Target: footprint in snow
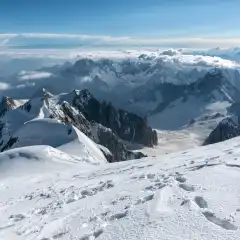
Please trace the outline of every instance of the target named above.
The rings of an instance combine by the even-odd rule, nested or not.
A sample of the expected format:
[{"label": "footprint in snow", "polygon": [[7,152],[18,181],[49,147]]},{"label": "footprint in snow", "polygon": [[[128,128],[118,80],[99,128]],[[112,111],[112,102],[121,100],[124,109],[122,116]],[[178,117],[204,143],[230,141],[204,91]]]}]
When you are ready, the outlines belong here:
[{"label": "footprint in snow", "polygon": [[[202,213],[207,220],[218,226],[227,230],[237,230],[237,227],[228,220],[226,219],[221,219],[219,218],[213,213],[208,210],[204,211]],[[194,199],[195,203],[197,204],[199,208],[204,209],[208,208],[208,206],[207,202],[204,198],[200,196],[196,196]]]},{"label": "footprint in snow", "polygon": [[138,176],[138,179],[146,179],[151,180],[155,179],[156,175],[156,174],[149,173],[147,174],[142,174]]},{"label": "footprint in snow", "polygon": [[206,219],[209,221],[227,230],[237,230],[237,227],[234,225],[229,221],[225,219],[221,219],[215,216],[212,212],[206,211],[204,213],[203,211],[203,215],[207,218]]},{"label": "footprint in snow", "polygon": [[153,200],[154,196],[154,194],[150,194],[152,195],[145,196],[144,198],[137,200],[138,201],[134,204],[136,205],[143,204],[149,201]]},{"label": "footprint in snow", "polygon": [[24,220],[22,219],[26,218],[26,216],[22,214],[13,214],[15,215],[10,215],[9,219],[11,219],[16,222],[19,221]]},{"label": "footprint in snow", "polygon": [[4,230],[11,227],[15,226],[15,224],[8,224],[10,225],[0,226],[0,231],[3,230]]},{"label": "footprint in snow", "polygon": [[83,236],[84,237],[79,238],[79,240],[90,240],[98,238],[102,233],[103,235],[104,230],[103,232],[103,229],[99,229],[95,231],[94,232]]},{"label": "footprint in snow", "polygon": [[128,212],[129,211],[125,211],[125,212],[118,213],[111,216],[110,216],[109,220],[111,221],[121,219],[127,216]]},{"label": "footprint in snow", "polygon": [[194,199],[195,203],[201,208],[208,208],[208,206],[207,202],[204,198],[200,196],[196,196]]},{"label": "footprint in snow", "polygon": [[187,182],[186,181],[187,179],[183,176],[177,176],[176,178],[176,182],[177,181],[181,183]]},{"label": "footprint in snow", "polygon": [[191,185],[183,183],[179,184],[179,187],[185,190],[185,191],[194,192],[195,191],[195,187]]},{"label": "footprint in snow", "polygon": [[158,182],[153,185],[146,187],[145,190],[150,191],[155,191],[162,188],[166,186],[166,184],[164,183]]},{"label": "footprint in snow", "polygon": [[129,196],[125,195],[127,196],[122,196],[118,198],[113,200],[114,201],[109,202],[113,205],[116,205],[119,201],[123,201],[129,198]]},{"label": "footprint in snow", "polygon": [[97,186],[92,188],[82,190],[81,192],[82,198],[84,198],[88,196],[92,196],[95,195],[99,192],[101,192],[107,189],[113,188],[114,186],[114,184],[112,180],[108,180],[105,182],[99,182],[101,183]]}]

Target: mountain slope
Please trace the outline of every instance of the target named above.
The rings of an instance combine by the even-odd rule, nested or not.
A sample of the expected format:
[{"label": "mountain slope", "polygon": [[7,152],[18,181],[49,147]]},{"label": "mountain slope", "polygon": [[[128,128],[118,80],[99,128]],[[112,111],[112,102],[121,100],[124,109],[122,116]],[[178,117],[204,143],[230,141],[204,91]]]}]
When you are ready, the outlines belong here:
[{"label": "mountain slope", "polygon": [[[58,142],[69,140],[71,134],[67,134],[68,131],[80,135],[80,131],[90,138],[96,143],[102,145],[110,150],[111,154],[106,156],[110,162],[121,161],[143,157],[144,155],[139,152],[133,152],[127,149],[127,146],[124,141],[134,142],[152,147],[157,144],[157,137],[156,132],[151,129],[147,124],[146,120],[138,116],[116,108],[109,104],[99,102],[86,90],[75,90],[70,93],[53,96],[44,89],[43,91],[38,91],[39,97],[35,97],[26,102],[21,106],[4,111],[0,119],[1,123],[0,128],[1,151],[16,147],[38,144],[49,144],[50,146],[57,147],[63,144]],[[71,149],[74,154],[78,154],[75,150],[77,147]],[[107,153],[100,145],[99,147],[103,153]],[[62,123],[54,122],[51,118]],[[74,125],[74,129],[68,125]],[[54,131],[58,126],[59,130]]]},{"label": "mountain slope", "polygon": [[5,146],[2,150],[4,151],[10,148],[15,148],[28,146],[43,145],[48,145],[61,150],[64,152],[73,156],[80,157],[80,155],[82,159],[87,159],[86,161],[90,162],[94,164],[107,162],[104,156],[98,147],[86,136],[77,129],[70,125],[65,125],[55,120],[49,119],[38,119],[27,122],[18,130],[12,135],[11,140]]},{"label": "mountain slope", "polygon": [[55,105],[56,104],[60,104],[66,101],[68,102],[75,108],[84,115],[87,120],[96,122],[110,129],[118,136],[123,140],[130,141],[138,143],[149,146],[157,145],[156,131],[155,133],[151,128],[148,127],[146,119],[144,119],[136,115],[117,108],[110,103],[100,102],[92,96],[88,90],[82,90],[80,91],[76,90],[68,94],[64,94],[58,95],[54,98],[50,99],[50,101],[56,101]]},{"label": "mountain slope", "polygon": [[[227,239],[232,240],[239,239],[240,235],[239,196],[238,184],[240,180],[239,170],[240,162],[240,138],[235,138],[222,143],[206,146],[183,152],[132,161],[97,166],[85,167],[77,164],[71,165],[64,164],[64,169],[51,169],[43,174],[43,170],[39,167],[31,174],[25,174],[17,178],[12,177],[11,173],[7,176],[0,175],[1,180],[0,211],[1,216],[0,227],[0,238],[5,239],[59,239],[63,240],[70,239],[131,239],[135,240],[150,239],[176,239],[223,240]],[[3,155],[10,155],[15,151],[19,152],[20,148],[0,153],[0,161]]]},{"label": "mountain slope", "polygon": [[[221,71],[215,69],[215,71],[207,73],[204,77],[195,82],[191,84],[181,88],[178,94],[174,94],[172,98],[168,101],[162,103],[157,107],[152,112],[149,117],[149,122],[151,126],[160,129],[177,130],[187,126],[191,121],[197,122],[195,125],[205,117],[205,124],[208,116],[209,119],[214,118],[215,124],[228,114],[227,108],[233,103],[239,101],[240,93],[238,89],[234,87],[222,73]],[[171,92],[167,92],[171,95],[172,97]],[[216,116],[215,118],[212,116]]]},{"label": "mountain slope", "polygon": [[91,168],[90,161],[93,161],[90,154],[87,159],[84,155],[77,156],[73,156],[52,147],[44,145],[37,145],[33,146],[30,146],[18,148],[6,151],[0,154],[0,178],[8,177],[13,179],[18,178],[27,174],[33,174],[41,172],[43,174],[60,170],[63,171],[70,165],[78,165],[82,167],[87,167],[87,169]]},{"label": "mountain slope", "polygon": [[204,145],[213,144],[227,140],[235,137],[240,136],[240,126],[234,122],[231,118],[226,118],[222,120],[210,134],[206,139],[203,144]]}]

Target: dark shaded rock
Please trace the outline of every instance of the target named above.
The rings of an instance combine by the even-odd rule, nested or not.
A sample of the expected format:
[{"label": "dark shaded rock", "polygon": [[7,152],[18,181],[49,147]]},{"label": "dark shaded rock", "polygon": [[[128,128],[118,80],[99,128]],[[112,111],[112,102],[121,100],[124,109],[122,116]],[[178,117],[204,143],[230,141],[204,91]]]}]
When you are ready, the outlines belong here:
[{"label": "dark shaded rock", "polygon": [[26,102],[24,105],[21,106],[22,109],[28,112],[30,112],[31,108],[32,108],[31,101]]},{"label": "dark shaded rock", "polygon": [[148,126],[146,118],[142,118],[132,113],[116,108],[109,103],[103,102],[102,103],[97,100],[90,94],[88,90],[81,90],[83,91],[78,91],[73,99],[73,106],[83,113],[83,114],[87,120],[96,122],[106,127],[111,129],[118,137],[126,141],[134,142],[142,144],[151,147],[157,144],[157,133]]},{"label": "dark shaded rock", "polygon": [[216,143],[224,141],[235,137],[240,136],[240,126],[235,123],[231,118],[225,118],[227,119],[223,119],[217,126],[210,134],[204,142],[203,145],[207,145]]},{"label": "dark shaded rock", "polygon": [[111,154],[106,154],[107,151],[104,151],[100,146],[100,149],[104,154],[106,158],[109,162],[125,161],[127,160],[136,159],[145,156],[138,153],[133,152],[127,149],[125,145],[121,140],[121,139],[114,134],[111,129],[105,127],[95,122],[94,121],[90,122],[84,117],[82,113],[73,107],[67,102],[64,101],[59,108],[51,107],[51,118],[57,119],[66,124],[70,124],[76,127],[95,142],[103,146],[109,150]]},{"label": "dark shaded rock", "polygon": [[127,149],[125,144],[112,132],[112,130],[105,127],[99,124],[97,124],[96,123],[95,128],[97,128],[98,139],[99,143],[109,149],[113,156],[112,162],[123,161],[145,157],[145,155],[139,152],[133,152]]},{"label": "dark shaded rock", "polygon": [[11,137],[7,143],[1,150],[1,152],[5,151],[11,148],[18,140],[18,138],[16,137]]},{"label": "dark shaded rock", "polygon": [[10,97],[3,96],[2,100],[0,104],[0,117],[4,116],[7,111],[12,109],[16,108],[16,104],[13,99],[9,98]]},{"label": "dark shaded rock", "polygon": [[108,148],[101,146],[103,145],[98,144],[98,146],[101,151],[104,155],[107,160],[107,161],[111,163],[112,162],[114,162],[113,154],[108,150],[110,149],[106,149]]}]

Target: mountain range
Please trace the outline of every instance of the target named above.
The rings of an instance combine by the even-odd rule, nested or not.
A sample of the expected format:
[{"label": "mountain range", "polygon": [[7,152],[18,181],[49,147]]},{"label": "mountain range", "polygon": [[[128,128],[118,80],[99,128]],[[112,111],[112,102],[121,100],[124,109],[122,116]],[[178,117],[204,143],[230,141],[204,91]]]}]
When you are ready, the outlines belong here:
[{"label": "mountain range", "polygon": [[[149,127],[146,120],[136,115],[114,107],[110,103],[100,102],[93,97],[88,90],[75,90],[67,94],[53,95],[44,89],[39,97],[40,91],[32,98],[24,103],[21,103],[8,97],[4,97],[0,105],[1,127],[1,152],[13,148],[31,145],[49,145],[54,147],[58,147],[75,140],[80,131],[91,139],[97,144],[102,145],[99,149],[102,150],[109,162],[128,160],[145,156],[139,152],[133,152],[127,149],[127,145],[123,141],[136,143],[151,147],[157,144],[157,133]],[[103,151],[104,147],[108,149]]]}]

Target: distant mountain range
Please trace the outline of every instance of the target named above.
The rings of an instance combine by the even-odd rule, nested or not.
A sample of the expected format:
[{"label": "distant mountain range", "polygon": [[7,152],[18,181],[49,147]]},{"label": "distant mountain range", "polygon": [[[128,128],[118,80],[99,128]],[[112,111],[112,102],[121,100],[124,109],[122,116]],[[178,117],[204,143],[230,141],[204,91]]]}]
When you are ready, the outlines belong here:
[{"label": "distant mountain range", "polygon": [[[221,120],[232,115],[228,108],[240,102],[240,65],[233,61],[207,55],[196,55],[187,53],[182,50],[170,50],[151,52],[145,51],[136,56],[121,58],[81,58],[74,63],[66,62],[65,64],[42,68],[34,71],[23,71],[3,79],[4,84],[9,85],[2,90],[1,94],[10,98],[4,98],[0,107],[1,113],[6,119],[2,121],[10,122],[11,127],[6,128],[11,132],[10,137],[2,139],[1,149],[5,150],[13,146],[12,140],[8,142],[20,125],[36,118],[41,112],[41,116],[57,119],[66,124],[71,124],[81,131],[97,143],[107,148],[111,153],[108,157],[110,161],[115,161],[135,158],[136,153],[129,150],[125,141],[129,141],[148,146],[154,146],[157,141],[156,133],[148,126],[147,122],[154,128],[161,130],[174,130],[187,129],[200,135],[202,143]],[[9,116],[17,114],[24,115],[16,126],[4,116],[7,108],[6,101],[11,105],[10,110],[16,112]],[[90,100],[83,104],[80,100],[84,97]],[[15,99],[26,99],[24,105]],[[50,93],[43,91],[45,87]],[[101,135],[97,137],[94,131]],[[21,114],[23,110],[28,113]],[[63,92],[71,92],[64,95]],[[78,91],[72,89],[83,89]]]}]

